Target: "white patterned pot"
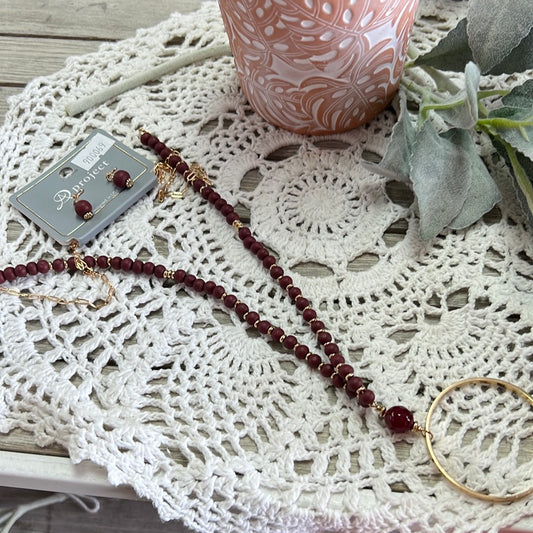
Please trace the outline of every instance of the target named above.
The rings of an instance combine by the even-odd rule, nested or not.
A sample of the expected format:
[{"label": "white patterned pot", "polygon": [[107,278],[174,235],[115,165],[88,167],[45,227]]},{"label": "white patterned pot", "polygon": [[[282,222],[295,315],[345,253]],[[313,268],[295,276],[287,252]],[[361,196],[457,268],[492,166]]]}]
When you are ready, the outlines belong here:
[{"label": "white patterned pot", "polygon": [[219,0],[220,7],[242,89],[252,107],[266,120],[285,129],[304,134],[324,134],[348,130],[369,121],[389,103],[400,81],[410,34],[419,0]]}]

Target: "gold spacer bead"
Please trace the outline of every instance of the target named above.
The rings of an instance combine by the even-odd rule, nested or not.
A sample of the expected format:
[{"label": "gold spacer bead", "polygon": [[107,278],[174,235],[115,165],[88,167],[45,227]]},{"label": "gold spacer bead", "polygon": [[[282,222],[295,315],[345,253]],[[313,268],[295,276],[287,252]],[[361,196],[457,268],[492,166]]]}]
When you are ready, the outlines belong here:
[{"label": "gold spacer bead", "polygon": [[281,336],[279,340],[280,343],[283,343],[284,339],[285,341],[286,336],[285,334]]},{"label": "gold spacer bead", "polygon": [[237,220],[233,222],[232,225],[237,231],[245,226],[244,225],[240,220],[239,220]]},{"label": "gold spacer bead", "polygon": [[266,333],[268,335],[272,334],[271,333],[274,329],[274,327],[272,326],[270,326]]}]

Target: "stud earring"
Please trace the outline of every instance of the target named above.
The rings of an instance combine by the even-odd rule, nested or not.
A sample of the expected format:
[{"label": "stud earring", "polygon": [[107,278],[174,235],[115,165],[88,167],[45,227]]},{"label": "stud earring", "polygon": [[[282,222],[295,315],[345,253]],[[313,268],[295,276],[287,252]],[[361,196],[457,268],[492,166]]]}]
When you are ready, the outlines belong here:
[{"label": "stud earring", "polygon": [[85,220],[90,220],[93,216],[92,207],[91,203],[86,200],[79,200],[79,198],[84,191],[83,189],[71,197],[73,198],[74,208],[77,215]]},{"label": "stud earring", "polygon": [[127,171],[123,170],[118,170],[115,168],[106,174],[107,181],[112,182],[118,187],[122,189],[129,188],[133,187],[133,181],[130,175]]}]

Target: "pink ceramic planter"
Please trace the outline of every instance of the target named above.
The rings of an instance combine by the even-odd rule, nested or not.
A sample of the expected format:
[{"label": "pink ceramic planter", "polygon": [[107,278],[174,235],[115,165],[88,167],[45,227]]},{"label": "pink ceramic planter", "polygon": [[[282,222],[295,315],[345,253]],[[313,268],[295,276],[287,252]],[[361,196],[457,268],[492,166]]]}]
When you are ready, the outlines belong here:
[{"label": "pink ceramic planter", "polygon": [[324,134],[348,130],[369,121],[389,103],[400,81],[410,34],[419,0],[218,0],[228,35],[242,89],[252,107],[266,120],[285,129],[304,134]]}]

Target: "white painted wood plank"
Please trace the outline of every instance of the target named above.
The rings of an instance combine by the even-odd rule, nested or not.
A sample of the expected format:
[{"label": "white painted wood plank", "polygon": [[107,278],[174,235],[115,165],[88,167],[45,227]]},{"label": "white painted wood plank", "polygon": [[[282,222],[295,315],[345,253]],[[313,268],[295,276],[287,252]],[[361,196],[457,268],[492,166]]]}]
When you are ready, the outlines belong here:
[{"label": "white painted wood plank", "polygon": [[0,1],[0,34],[7,35],[68,37],[80,39],[118,40],[133,35],[138,28],[150,27],[165,19],[174,11],[189,12],[197,8],[200,4],[199,0],[159,0],[155,3],[144,0],[121,0],[90,2],[82,0],[45,0],[38,2],[31,0]]},{"label": "white painted wood plank", "polygon": [[138,500],[138,497],[131,487],[127,486],[114,487],[109,483],[105,469],[89,462],[85,462],[74,465],[69,458],[4,451],[0,451],[0,486],[69,493],[75,494]]}]

